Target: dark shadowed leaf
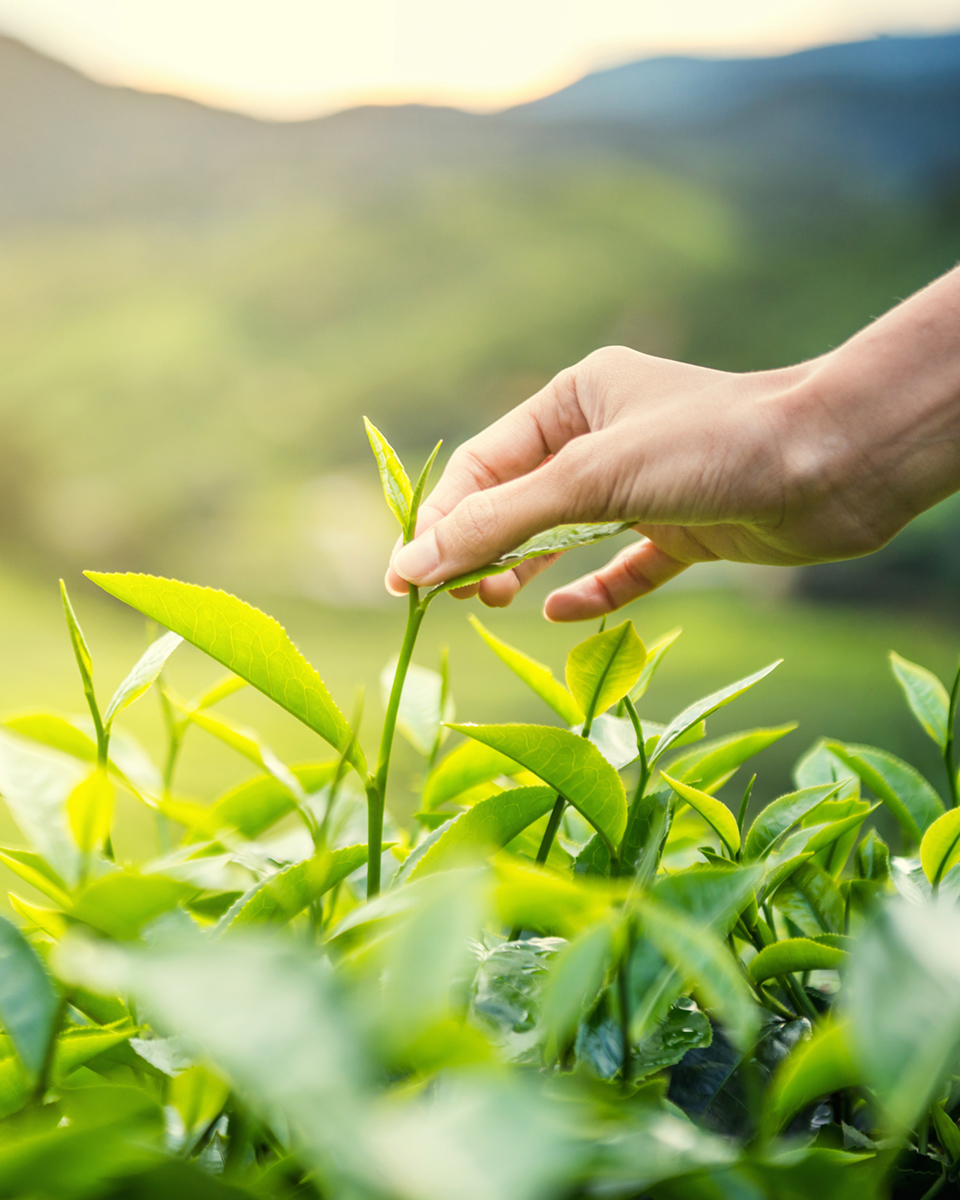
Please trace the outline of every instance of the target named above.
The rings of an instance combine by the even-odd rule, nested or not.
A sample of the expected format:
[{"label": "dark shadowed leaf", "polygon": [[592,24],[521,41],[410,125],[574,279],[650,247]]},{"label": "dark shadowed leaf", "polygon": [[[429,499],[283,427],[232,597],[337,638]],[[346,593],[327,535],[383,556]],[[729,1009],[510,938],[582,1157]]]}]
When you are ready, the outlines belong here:
[{"label": "dark shadowed leaf", "polygon": [[60,1000],[49,975],[36,953],[16,927],[0,916],[0,1022],[13,1043],[21,1062],[31,1076],[40,1071],[53,1031]]}]

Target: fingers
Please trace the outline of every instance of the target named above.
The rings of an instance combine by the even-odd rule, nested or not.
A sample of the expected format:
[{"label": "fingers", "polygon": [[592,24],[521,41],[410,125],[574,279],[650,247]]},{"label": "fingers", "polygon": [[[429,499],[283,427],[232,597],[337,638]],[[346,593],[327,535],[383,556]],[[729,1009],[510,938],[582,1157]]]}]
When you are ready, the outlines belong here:
[{"label": "fingers", "polygon": [[544,608],[544,617],[553,622],[581,621],[602,616],[656,589],[686,569],[690,564],[671,557],[646,538],[623,550],[603,568],[553,592],[547,599]]},{"label": "fingers", "polygon": [[396,554],[392,569],[402,578],[421,586],[431,586],[493,562],[501,554],[515,548],[536,533],[568,521],[603,519],[606,503],[599,488],[579,486],[580,481],[591,478],[592,438],[578,439],[544,467],[511,482],[467,495],[452,511]]}]

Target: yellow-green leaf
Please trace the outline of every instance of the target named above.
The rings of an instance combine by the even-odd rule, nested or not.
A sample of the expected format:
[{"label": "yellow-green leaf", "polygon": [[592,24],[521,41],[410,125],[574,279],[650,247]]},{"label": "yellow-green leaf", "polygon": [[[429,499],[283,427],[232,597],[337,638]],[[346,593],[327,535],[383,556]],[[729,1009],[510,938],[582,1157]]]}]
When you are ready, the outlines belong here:
[{"label": "yellow-green leaf", "polygon": [[792,938],[771,945],[762,950],[750,963],[749,970],[752,979],[758,983],[770,978],[793,973],[815,970],[837,969],[845,963],[848,957],[846,950],[807,938]]},{"label": "yellow-green leaf", "polygon": [[409,537],[409,529],[413,489],[408,476],[396,453],[384,437],[365,416],[364,423],[370,444],[377,462],[384,494],[387,502],[400,524],[405,540]]},{"label": "yellow-green leaf", "polygon": [[937,676],[928,670],[903,658],[891,650],[889,656],[891,667],[911,710],[925,732],[942,748],[946,744],[949,697],[944,686]]},{"label": "yellow-green leaf", "polygon": [[636,632],[631,620],[627,620],[614,628],[592,635],[571,650],[566,663],[566,683],[587,720],[602,713],[623,698],[634,686],[639,678],[646,660],[646,648]]},{"label": "yellow-green leaf", "polygon": [[668,774],[662,773],[664,780],[679,796],[693,807],[711,826],[717,833],[732,855],[736,854],[740,847],[740,835],[736,820],[725,804],[704,792],[672,778]]},{"label": "yellow-green leaf", "polygon": [[141,875],[131,871],[118,871],[95,880],[81,893],[72,908],[71,915],[113,937],[123,939],[134,938],[149,921],[178,905],[180,901],[196,894],[199,889],[191,884],[157,874]]},{"label": "yellow-green leaf", "polygon": [[366,764],[348,724],[317,673],[297,649],[277,621],[235,597],[221,591],[147,575],[86,573],[89,578],[101,588],[177,633],[255,687],[342,752],[350,745],[349,758],[358,771],[365,774]]},{"label": "yellow-green leaf", "polygon": [[503,775],[509,777],[521,770],[520,765],[506,756],[477,741],[468,740],[446,755],[429,775],[424,789],[422,805],[424,811],[433,811],[448,801],[454,799],[470,789]]},{"label": "yellow-green leaf", "polygon": [[144,694],[159,676],[168,658],[182,641],[182,637],[176,633],[169,632],[156,640],[150,645],[115,691],[103,716],[104,727],[108,728],[117,714]]},{"label": "yellow-green leaf", "polygon": [[367,859],[367,845],[355,845],[332,851],[323,851],[304,861],[290,865],[271,877],[259,883],[237,900],[220,921],[218,931],[266,922],[281,923],[287,922],[360,867]]},{"label": "yellow-green leaf", "polygon": [[926,830],[944,811],[943,803],[931,784],[912,766],[888,752],[868,746],[847,744],[828,740],[826,749],[855,771],[862,782],[890,809],[911,842],[918,843]]},{"label": "yellow-green leaf", "polygon": [[636,702],[645,694],[662,659],[683,631],[678,627],[663,635],[647,647],[647,655],[645,664],[636,685],[631,692],[631,698]]},{"label": "yellow-green leaf", "polygon": [[478,633],[503,662],[570,725],[576,725],[583,721],[584,716],[573,696],[553,675],[549,668],[498,638],[485,628],[473,614],[469,614],[468,619]]},{"label": "yellow-green leaf", "polygon": [[66,799],[66,809],[71,828],[79,848],[86,853],[103,844],[109,836],[113,817],[114,801],[113,787],[105,769],[99,766],[76,786]]},{"label": "yellow-green leaf", "polygon": [[626,826],[627,802],[623,784],[617,772],[589,741],[569,731],[547,726],[508,724],[504,725],[452,725],[454,729],[487,745],[512,758],[548,784],[580,811],[614,850],[618,847]]},{"label": "yellow-green leaf", "polygon": [[960,808],[955,808],[950,810],[931,824],[924,835],[920,845],[920,859],[924,872],[931,883],[938,883],[954,865],[960,862]]}]

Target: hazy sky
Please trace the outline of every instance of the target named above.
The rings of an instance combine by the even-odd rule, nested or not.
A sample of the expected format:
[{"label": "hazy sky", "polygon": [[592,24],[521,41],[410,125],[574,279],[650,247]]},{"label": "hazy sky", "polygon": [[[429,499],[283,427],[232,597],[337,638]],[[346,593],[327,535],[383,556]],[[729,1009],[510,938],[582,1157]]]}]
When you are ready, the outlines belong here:
[{"label": "hazy sky", "polygon": [[763,53],[888,32],[922,32],[960,28],[960,0],[668,0],[401,0],[0,0],[0,28],[105,79],[157,90],[171,91],[265,115],[305,117],[363,101],[421,100],[489,109],[549,91],[591,68],[660,52]]}]

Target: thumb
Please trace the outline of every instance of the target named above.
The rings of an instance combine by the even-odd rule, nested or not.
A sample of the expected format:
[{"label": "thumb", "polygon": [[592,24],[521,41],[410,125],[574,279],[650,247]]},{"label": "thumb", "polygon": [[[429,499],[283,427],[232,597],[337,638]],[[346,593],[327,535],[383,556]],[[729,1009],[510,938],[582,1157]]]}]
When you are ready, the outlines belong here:
[{"label": "thumb", "polygon": [[416,585],[435,585],[484,566],[539,532],[569,521],[603,519],[593,513],[591,503],[584,507],[576,501],[580,489],[573,484],[584,456],[562,453],[540,469],[505,484],[473,493],[463,498],[450,513],[401,549],[393,561],[392,568],[400,577]]}]

